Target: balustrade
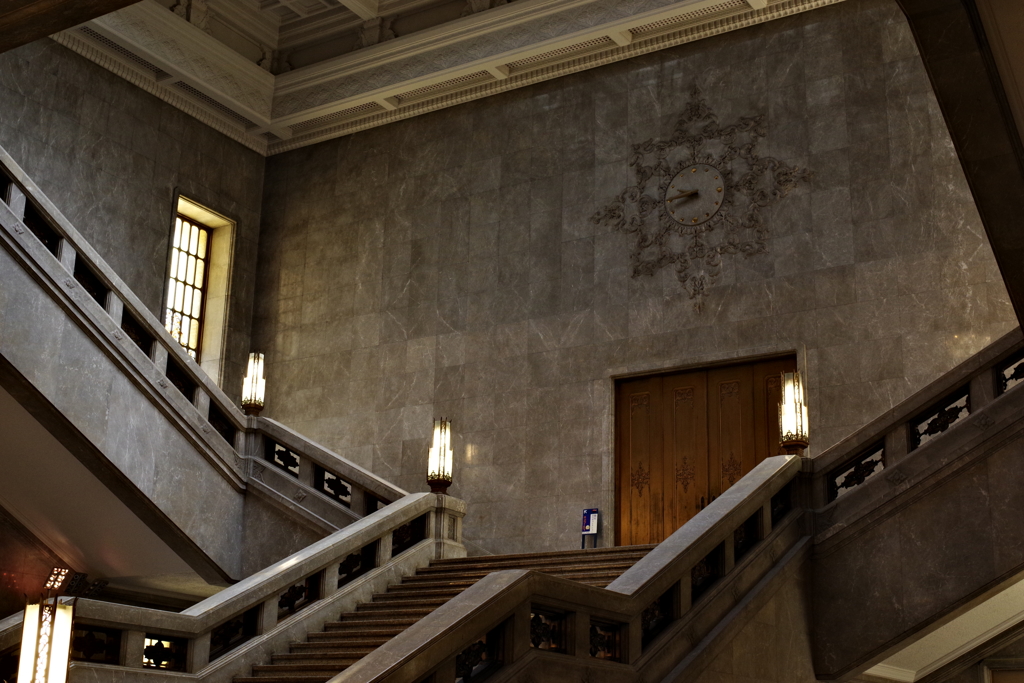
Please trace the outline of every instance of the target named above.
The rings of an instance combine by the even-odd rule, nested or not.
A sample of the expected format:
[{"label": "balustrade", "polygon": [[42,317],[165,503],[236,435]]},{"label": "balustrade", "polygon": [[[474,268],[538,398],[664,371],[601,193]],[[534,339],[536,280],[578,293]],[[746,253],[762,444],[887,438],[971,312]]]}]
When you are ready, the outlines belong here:
[{"label": "balustrade", "polygon": [[471,683],[506,669],[519,673],[527,656],[557,658],[619,666],[649,662],[660,657],[679,657],[679,645],[692,649],[746,594],[806,547],[794,479],[801,470],[801,459],[791,455],[769,458],[603,590],[541,573],[513,569],[491,573],[448,603],[445,610],[433,612],[390,641],[385,652],[374,651],[336,677],[337,683],[399,683]]},{"label": "balustrade", "polygon": [[[955,430],[984,408],[996,402],[1024,381],[1024,345],[1020,330],[1015,330],[996,342],[961,366],[953,370],[895,408],[887,415],[852,435],[814,460],[816,502],[821,506],[829,505],[896,465],[912,452],[923,449]],[[894,484],[902,483],[907,476],[897,471],[885,476]]]},{"label": "balustrade", "polygon": [[[178,614],[82,599],[78,603],[72,647],[72,661],[192,673],[228,658],[251,640],[266,638],[308,612],[323,612],[318,618],[324,621],[335,618],[342,600],[360,590],[381,591],[395,571],[411,573],[433,559],[465,555],[460,538],[431,532],[446,527],[440,521],[464,516],[465,504],[451,497],[422,493],[406,496],[393,505],[355,523]],[[0,667],[8,652],[16,653],[21,616],[0,622]],[[284,646],[291,637],[286,631],[277,636]],[[357,579],[371,582],[362,589]]]},{"label": "balustrade", "polygon": [[[21,256],[49,278],[54,296],[63,296],[70,313],[102,343],[123,353],[107,355],[127,373],[153,381],[148,395],[180,418],[177,423],[206,459],[214,462],[226,478],[273,489],[278,482],[269,482],[259,462],[267,461],[300,482],[299,490],[293,484],[278,492],[287,505],[304,508],[329,525],[324,531],[338,528],[405,495],[403,491],[267,418],[247,417],[207,375],[78,234],[29,181],[5,151],[0,148],[0,222],[11,242],[20,244]],[[170,386],[184,401],[165,394]],[[67,296],[77,287],[85,296]],[[43,250],[31,248],[34,240]]]}]

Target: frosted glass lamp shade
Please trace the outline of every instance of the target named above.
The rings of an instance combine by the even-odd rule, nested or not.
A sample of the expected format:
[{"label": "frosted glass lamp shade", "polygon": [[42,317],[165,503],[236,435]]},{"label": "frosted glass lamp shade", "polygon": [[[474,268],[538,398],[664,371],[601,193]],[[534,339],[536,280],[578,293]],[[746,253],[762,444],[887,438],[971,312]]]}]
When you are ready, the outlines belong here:
[{"label": "frosted glass lamp shade", "polygon": [[17,683],[65,683],[67,679],[72,633],[74,598],[54,597],[26,605],[23,623],[23,631]]},{"label": "frosted glass lamp shade", "polygon": [[783,450],[789,453],[797,453],[808,446],[808,416],[804,393],[804,389],[799,372],[783,372],[782,377],[783,393],[779,411],[780,423],[780,444]]},{"label": "frosted glass lamp shade", "polygon": [[249,354],[247,373],[243,380],[242,397],[242,406],[247,415],[258,415],[264,406],[266,382],[264,376],[264,354],[255,352]]},{"label": "frosted glass lamp shade", "polygon": [[452,482],[453,454],[451,443],[451,421],[446,418],[442,418],[434,421],[432,446],[429,448],[427,482],[431,488],[431,492],[438,493],[445,493]]}]

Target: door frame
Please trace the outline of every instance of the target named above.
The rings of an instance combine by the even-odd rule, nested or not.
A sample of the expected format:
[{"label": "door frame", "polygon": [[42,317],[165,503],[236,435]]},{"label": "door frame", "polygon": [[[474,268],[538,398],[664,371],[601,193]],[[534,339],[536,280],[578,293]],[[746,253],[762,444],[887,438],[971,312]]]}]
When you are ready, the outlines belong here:
[{"label": "door frame", "polygon": [[607,494],[605,519],[602,537],[613,546],[619,546],[620,532],[618,525],[618,462],[616,444],[616,386],[619,381],[680,372],[713,370],[726,367],[779,359],[795,356],[797,369],[801,375],[805,388],[812,386],[808,371],[808,354],[805,344],[796,348],[783,346],[763,347],[764,352],[741,356],[734,354],[715,354],[702,358],[645,363],[634,369],[612,372],[604,383],[605,417],[606,430],[605,439],[607,457],[604,468]]}]

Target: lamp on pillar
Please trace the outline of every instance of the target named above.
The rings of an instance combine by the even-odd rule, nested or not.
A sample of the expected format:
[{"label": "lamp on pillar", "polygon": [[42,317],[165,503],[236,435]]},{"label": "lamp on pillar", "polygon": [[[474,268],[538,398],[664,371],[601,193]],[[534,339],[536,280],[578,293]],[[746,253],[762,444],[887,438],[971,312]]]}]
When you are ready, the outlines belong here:
[{"label": "lamp on pillar", "polygon": [[243,380],[242,399],[241,403],[246,415],[257,416],[264,407],[265,391],[266,382],[264,376],[264,353],[253,352],[249,354],[247,373]]},{"label": "lamp on pillar", "polygon": [[803,386],[799,372],[782,372],[783,395],[779,410],[780,428],[780,445],[783,451],[789,454],[800,455],[808,445],[808,419]]},{"label": "lamp on pillar", "polygon": [[452,481],[453,455],[451,445],[451,438],[450,433],[451,421],[445,418],[434,420],[433,439],[433,444],[429,450],[427,481],[431,488],[431,492],[445,494]]},{"label": "lamp on pillar", "polygon": [[39,598],[37,602],[28,601],[24,612],[22,640],[17,683],[65,683],[68,671],[71,643],[74,604],[77,598],[61,597],[58,592],[69,570],[54,567],[46,583],[47,596]]}]

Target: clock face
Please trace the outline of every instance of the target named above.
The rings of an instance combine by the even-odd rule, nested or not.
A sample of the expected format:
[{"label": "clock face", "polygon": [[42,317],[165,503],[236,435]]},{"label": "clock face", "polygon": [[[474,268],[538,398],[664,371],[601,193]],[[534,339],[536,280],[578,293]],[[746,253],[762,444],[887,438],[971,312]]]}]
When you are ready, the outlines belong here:
[{"label": "clock face", "polygon": [[698,225],[711,219],[721,208],[725,192],[725,184],[723,174],[716,168],[707,164],[694,164],[687,166],[673,178],[666,191],[664,200],[668,214],[678,222],[685,225]]}]

